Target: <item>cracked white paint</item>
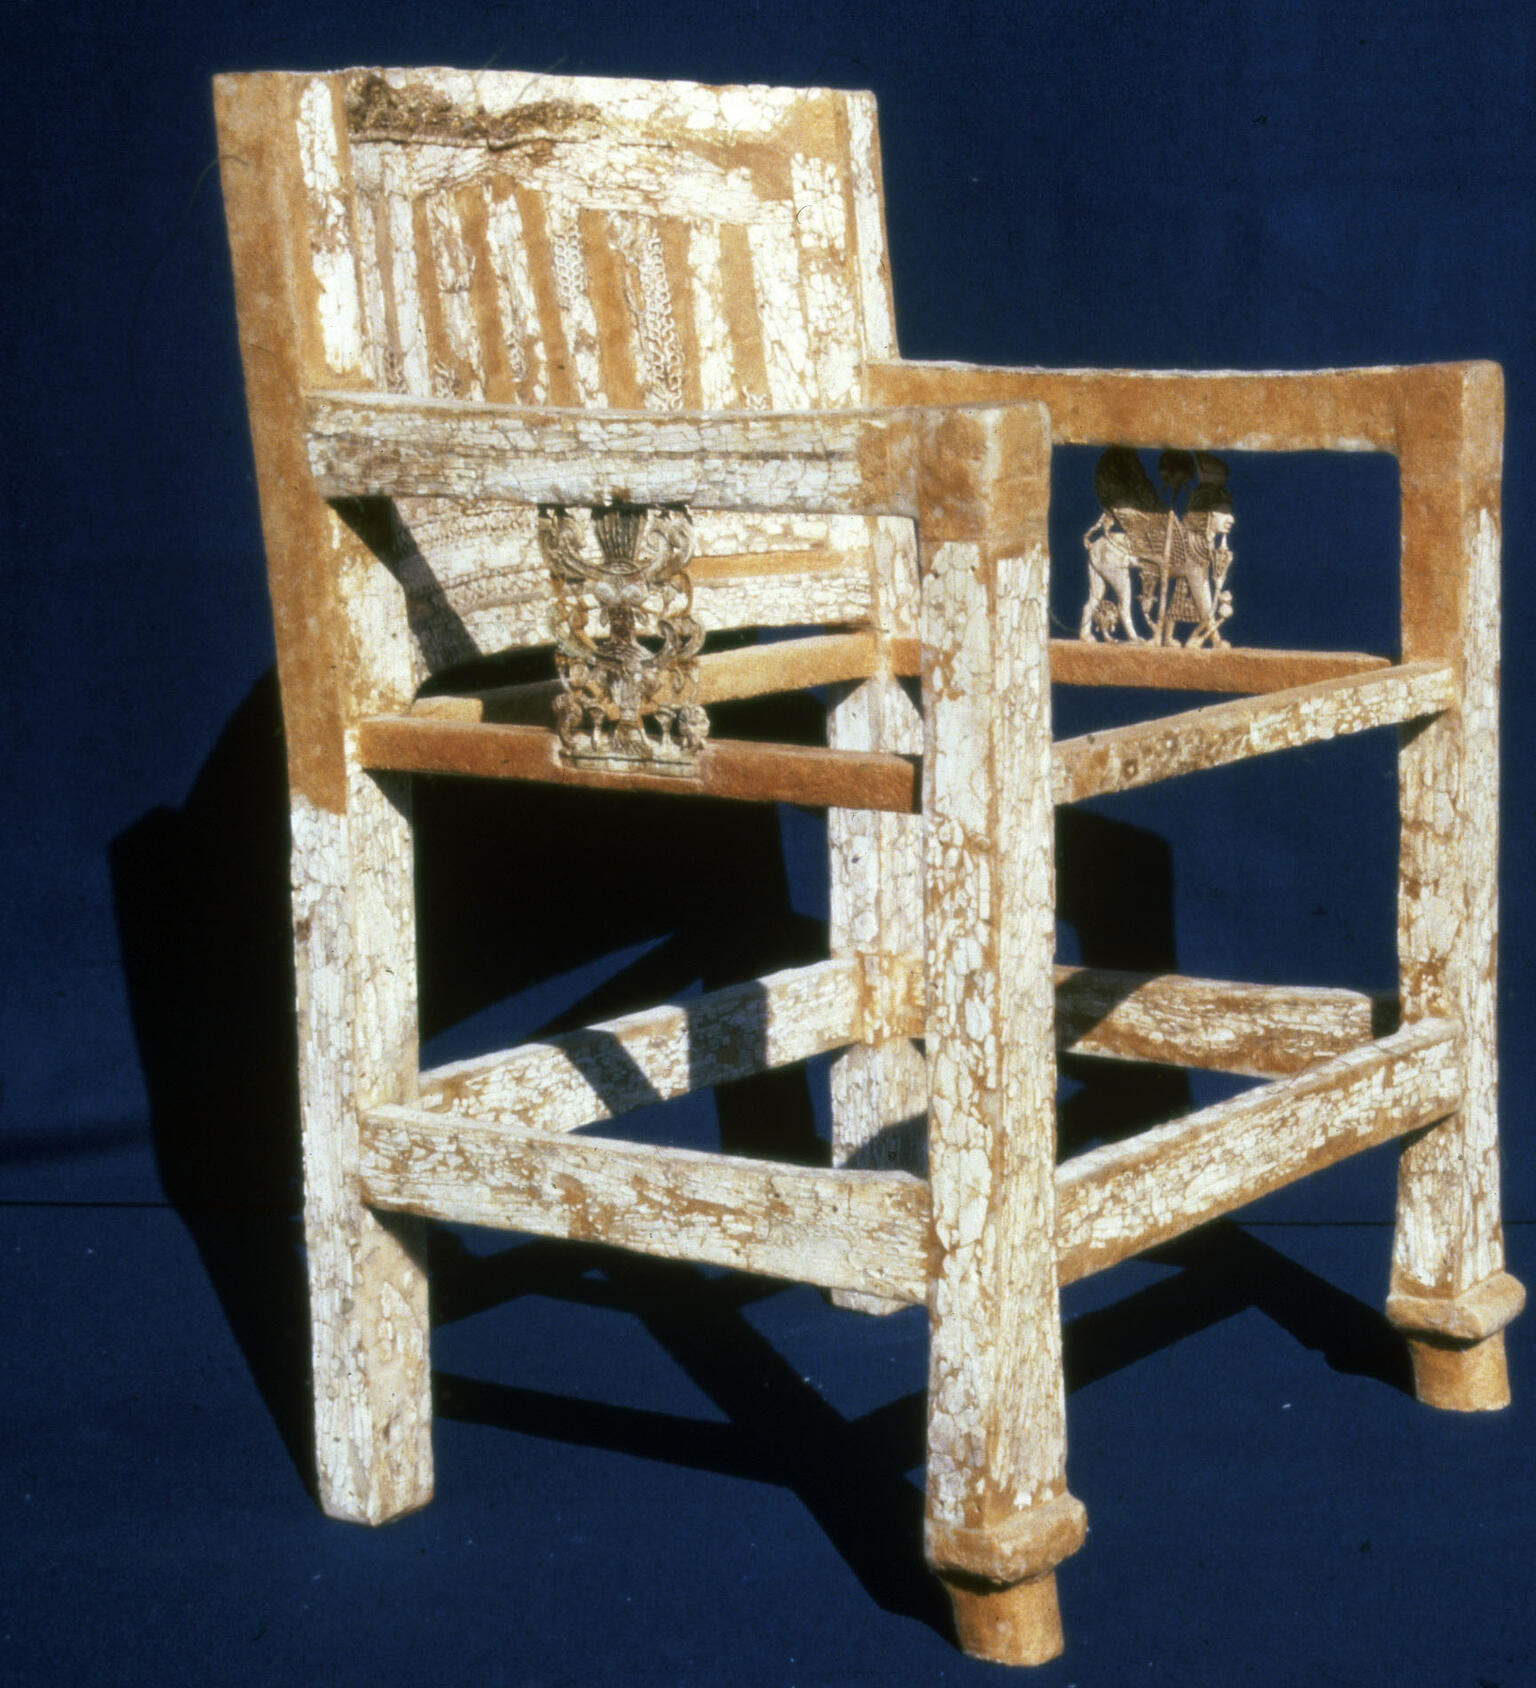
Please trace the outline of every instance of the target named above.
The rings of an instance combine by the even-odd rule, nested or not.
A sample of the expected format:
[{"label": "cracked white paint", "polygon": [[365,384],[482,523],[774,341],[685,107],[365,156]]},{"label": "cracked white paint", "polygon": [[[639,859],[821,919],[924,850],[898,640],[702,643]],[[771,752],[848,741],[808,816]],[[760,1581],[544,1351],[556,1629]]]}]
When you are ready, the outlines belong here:
[{"label": "cracked white paint", "polygon": [[713,223],[700,220],[690,225],[688,237],[689,271],[701,402],[706,409],[731,408],[742,402],[742,388],[736,371],[728,312],[724,297],[719,228]]},{"label": "cracked white paint", "polygon": [[852,1042],[858,1036],[863,1007],[862,973],[850,958],[817,964],[717,991],[687,1006],[650,1009],[545,1042],[435,1068],[421,1076],[421,1108],[444,1112],[462,1111],[486,1122],[504,1122],[552,1133],[571,1130],[667,1098],[801,1060]]},{"label": "cracked white paint", "polygon": [[[923,599],[928,749],[925,762],[930,1173],[938,1260],[930,1295],[928,1523],[930,1557],[945,1563],[960,1531],[969,1567],[1001,1576],[1014,1559],[1023,1515],[1064,1493],[1065,1434],[1055,1256],[1052,810],[1049,770],[1049,691],[1043,546],[1022,557],[996,559],[976,544],[945,544],[931,558]],[[995,1534],[995,1563],[983,1561]]]},{"label": "cracked white paint", "polygon": [[1473,507],[1464,517],[1460,632],[1463,672],[1461,705],[1420,730],[1403,748],[1399,763],[1402,822],[1399,936],[1404,1019],[1440,1014],[1460,1018],[1464,1028],[1465,1101],[1456,1118],[1405,1147],[1401,1163],[1398,1224],[1394,1247],[1393,1286],[1398,1295],[1455,1297],[1502,1271],[1495,1010],[1497,931],[1499,528],[1492,510]]},{"label": "cracked white paint", "polygon": [[548,400],[547,362],[538,331],[538,315],[521,215],[515,195],[510,192],[496,193],[487,185],[487,236],[500,318],[512,378],[528,401],[542,404]]},{"label": "cracked white paint", "polygon": [[426,1278],[402,1240],[362,1204],[359,1161],[359,1106],[402,1096],[406,1070],[414,1075],[414,969],[402,939],[412,904],[398,893],[402,844],[409,887],[409,830],[366,775],[356,774],[348,815],[333,814],[296,795],[291,812],[297,998],[318,1477],[324,1506],[333,1515],[375,1523],[425,1502],[432,1492]]},{"label": "cracked white paint", "polygon": [[429,238],[429,255],[433,268],[443,340],[433,367],[434,390],[441,396],[477,399],[485,397],[483,353],[480,332],[471,296],[475,258],[465,237],[458,206],[452,193],[435,192],[424,195],[422,201]]},{"label": "cracked white paint", "polygon": [[670,1258],[691,1259],[832,1287],[917,1301],[923,1290],[928,1199],[922,1182],[903,1173],[799,1168],[714,1154],[575,1136],[561,1136],[402,1108],[375,1111],[365,1129],[365,1179],[370,1199],[382,1205],[451,1220],[610,1243]]},{"label": "cracked white paint", "polygon": [[311,236],[311,260],[318,291],[317,311],[327,365],[339,374],[360,373],[363,367],[362,325],[357,276],[349,224],[349,198],[343,181],[332,89],[323,81],[313,81],[304,90],[299,103],[299,157],[309,204]]},{"label": "cracked white paint", "polygon": [[792,206],[807,320],[816,339],[813,357],[815,402],[824,405],[856,405],[861,401],[864,355],[860,325],[860,297],[848,285],[846,171],[829,161],[797,155],[791,160]]},{"label": "cracked white paint", "polygon": [[[923,952],[923,818],[860,810],[831,810],[827,819],[831,863],[829,945],[834,955],[859,955],[883,962],[893,957],[918,958]],[[900,1168],[920,1174],[926,1167],[927,1068],[924,1056],[907,1034],[888,1035],[847,1048],[833,1063],[831,1074],[833,1164]],[[919,754],[924,750],[922,716],[897,678],[878,675],[848,690],[829,713],[828,742],[835,748]],[[919,598],[915,533],[909,522],[836,519],[837,535],[851,544],[874,531],[871,618],[877,632],[887,638],[914,633]],[[839,1305],[871,1313],[892,1312],[900,1303],[841,1292],[833,1297]],[[878,1024],[888,1029],[893,1016],[881,1015]]]},{"label": "cracked white paint", "polygon": [[1406,721],[1447,708],[1455,699],[1455,676],[1445,662],[1419,662],[1256,696],[1058,742],[1053,751],[1056,802],[1073,802],[1111,791],[1123,790],[1249,757]]},{"label": "cracked white paint", "polygon": [[1402,1135],[1455,1109],[1462,1092],[1458,1029],[1452,1022],[1422,1020],[1392,1035],[1315,1064],[1299,1074],[1066,1161],[1057,1171],[1057,1244],[1063,1283],[1097,1271],[1361,1149]]},{"label": "cracked white paint", "polygon": [[819,382],[812,354],[811,339],[802,289],[793,209],[785,204],[764,205],[747,229],[753,262],[756,307],[768,371],[770,404],[777,410],[804,410],[817,401]]},{"label": "cracked white paint", "polygon": [[[380,149],[378,160],[379,193],[388,245],[388,264],[383,280],[390,291],[395,325],[395,343],[390,349],[391,367],[398,371],[397,383],[400,390],[422,397],[433,395],[433,359],[420,299],[418,263],[410,166],[398,148]],[[367,149],[357,148],[359,161]]]},{"label": "cracked white paint", "polygon": [[875,101],[872,95],[852,94],[847,103],[850,137],[850,172],[855,216],[856,246],[862,313],[863,347],[866,359],[893,358],[897,356],[894,310],[884,227],[883,196],[880,175]]}]

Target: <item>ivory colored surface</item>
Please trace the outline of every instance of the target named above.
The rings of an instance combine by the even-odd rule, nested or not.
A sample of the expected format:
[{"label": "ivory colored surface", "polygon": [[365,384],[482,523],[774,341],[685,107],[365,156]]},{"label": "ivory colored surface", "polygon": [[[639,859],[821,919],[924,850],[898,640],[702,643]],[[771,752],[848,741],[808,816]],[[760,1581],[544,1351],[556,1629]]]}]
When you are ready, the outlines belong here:
[{"label": "ivory colored surface", "polygon": [[[1460,707],[1404,738],[1399,763],[1402,863],[1399,894],[1399,958],[1404,1016],[1439,1013],[1457,1016],[1464,1030],[1465,1098],[1460,1114],[1404,1148],[1391,1278],[1394,1293],[1456,1300],[1504,1268],[1498,1151],[1496,1025],[1500,476],[1504,393],[1497,369],[1473,365],[1418,423],[1403,448],[1403,581],[1406,656],[1449,659],[1461,674]],[[1500,1367],[1466,1368],[1459,1386],[1434,1389],[1472,1407],[1484,1387],[1489,1408],[1508,1399]]]},{"label": "ivory colored surface", "polygon": [[612,1244],[669,1258],[693,1260],[908,1301],[922,1300],[928,1282],[929,1209],[925,1184],[905,1173],[793,1167],[685,1150],[542,1132],[404,1108],[381,1108],[367,1114],[362,1154],[362,1183],[374,1205],[448,1220]]},{"label": "ivory colored surface", "polygon": [[420,1107],[437,1113],[464,1112],[485,1123],[503,1122],[549,1133],[575,1129],[654,1102],[797,1061],[856,1041],[862,1034],[866,1011],[862,971],[854,960],[835,960],[712,992],[689,1005],[643,1011],[542,1042],[425,1071],[420,1078]]},{"label": "ivory colored surface", "polygon": [[924,697],[929,736],[924,771],[930,1178],[936,1255],[930,1298],[926,1547],[932,1565],[954,1568],[953,1539],[964,1538],[966,1572],[1013,1581],[1017,1534],[1065,1494],[1065,1430],[1055,1249],[1052,821],[1048,783],[1049,709],[1044,545],[1038,541],[1026,554],[1001,554],[989,545],[945,545],[932,555],[924,585]]},{"label": "ivory colored surface", "polygon": [[1065,1163],[1058,1172],[1058,1242],[1064,1279],[1077,1278],[1139,1251],[1357,1151],[1446,1117],[1455,1109],[1463,1093],[1455,1023],[1428,1021],[1313,1066],[1298,1074],[1118,1143],[1090,1151]]},{"label": "ivory colored surface", "polygon": [[1259,755],[1431,715],[1450,706],[1456,697],[1454,673],[1445,663],[1422,663],[1351,675],[1059,742],[1054,748],[1054,783],[1057,802],[1072,802]]}]

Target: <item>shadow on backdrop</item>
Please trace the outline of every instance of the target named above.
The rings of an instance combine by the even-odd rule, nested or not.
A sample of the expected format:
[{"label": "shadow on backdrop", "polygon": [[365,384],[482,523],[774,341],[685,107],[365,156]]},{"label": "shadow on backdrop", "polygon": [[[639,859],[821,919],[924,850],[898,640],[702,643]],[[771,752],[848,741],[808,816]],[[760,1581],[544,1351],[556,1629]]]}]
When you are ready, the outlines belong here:
[{"label": "shadow on backdrop", "polygon": [[[297,1465],[313,1483],[297,1119],[285,773],[276,683],[269,675],[234,714],[180,810],[155,809],[113,841],[111,856],[119,929],[164,1189],[190,1231],[253,1377]],[[773,807],[636,795],[621,803],[579,790],[429,779],[416,792],[423,1038],[522,992],[572,969],[643,943],[644,954],[520,1036],[580,1026],[618,1012],[817,959],[826,943],[820,923],[794,911],[779,816]],[[922,1396],[903,1396],[856,1420],[843,1419],[743,1315],[779,1285],[570,1243],[523,1242],[480,1256],[443,1228],[432,1233],[433,1319],[444,1323],[528,1294],[602,1303],[631,1312],[731,1421],[720,1426],[439,1373],[437,1406],[444,1416],[762,1478],[793,1489],[878,1604],[948,1630],[947,1606],[917,1554],[922,1499],[906,1474],[922,1459]],[[1380,1316],[1225,1221],[1155,1252],[1179,1274],[1069,1324],[1068,1386],[1080,1387],[1247,1307],[1257,1307],[1336,1367],[1407,1387],[1400,1346]],[[1059,905],[1085,964],[1174,971],[1173,868],[1164,840],[1091,812],[1068,810],[1058,817]],[[1189,1107],[1182,1073],[1096,1061],[1063,1062],[1077,1089],[1061,1110],[1062,1151],[1128,1133]],[[718,1088],[719,1146],[728,1152],[810,1163],[825,1159],[805,1070],[793,1068]],[[731,731],[794,739],[820,729],[815,698],[762,699]]]}]

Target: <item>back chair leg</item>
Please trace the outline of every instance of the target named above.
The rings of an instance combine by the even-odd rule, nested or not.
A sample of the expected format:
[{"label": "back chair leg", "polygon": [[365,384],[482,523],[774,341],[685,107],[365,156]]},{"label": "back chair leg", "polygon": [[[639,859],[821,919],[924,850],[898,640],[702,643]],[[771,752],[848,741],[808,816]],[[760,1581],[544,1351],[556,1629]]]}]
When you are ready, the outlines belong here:
[{"label": "back chair leg", "polygon": [[[833,956],[919,957],[923,946],[921,817],[864,810],[828,811],[830,857],[830,948]],[[923,1175],[927,1079],[924,1056],[908,1036],[883,1024],[878,1003],[872,1003],[865,1040],[851,1045],[833,1060],[830,1080],[833,1165],[903,1170]],[[922,751],[922,721],[896,678],[879,675],[862,683],[836,706],[831,717],[830,742],[840,749]],[[874,1315],[899,1311],[905,1303],[854,1291],[833,1291],[830,1298],[838,1306]]]},{"label": "back chair leg", "polygon": [[1402,1154],[1388,1316],[1408,1335],[1418,1397],[1431,1405],[1467,1411],[1497,1409],[1510,1401],[1502,1330],[1524,1304],[1522,1287],[1504,1269],[1497,1124],[1496,1022],[1500,454],[1503,422],[1502,384],[1495,365],[1473,365],[1451,371],[1425,371],[1427,391],[1402,442],[1404,659],[1449,658],[1460,668],[1460,706],[1403,732],[1399,758],[1400,811],[1399,960],[1403,1019],[1437,1014],[1460,1021],[1463,1040],[1463,1103],[1459,1112],[1407,1142]]},{"label": "back chair leg", "polygon": [[368,1106],[412,1098],[417,1072],[414,917],[408,782],[398,775],[377,779],[352,765],[346,815],[331,814],[300,797],[293,807],[293,875],[305,1185],[305,1224],[310,1284],[317,1485],[322,1506],[333,1517],[376,1524],[425,1504],[432,1496],[431,1413],[427,1286],[419,1224],[373,1213],[363,1203],[359,1172],[359,1113]]},{"label": "back chair leg", "polygon": [[1042,1663],[1063,1650],[1053,1568],[1083,1543],[1085,1510],[1065,1486],[1065,1404],[1055,1246],[1055,1059],[1053,1025],[1053,851],[1044,549],[1000,559],[989,546],[951,543],[938,548],[924,584],[924,681],[931,734],[924,772],[930,1163],[936,1257],[931,1280],[926,1552],[952,1597],[960,1644],[973,1655],[1015,1664]]},{"label": "back chair leg", "polygon": [[1511,1402],[1503,1329],[1522,1309],[1525,1292],[1503,1266],[1494,1038],[1495,867],[1491,816],[1478,814],[1476,782],[1467,764],[1497,748],[1468,742],[1464,710],[1450,712],[1406,734],[1400,760],[1403,827],[1401,925],[1404,1010],[1458,1011],[1463,1030],[1464,1098],[1460,1111],[1406,1142],[1400,1159],[1397,1215],[1388,1316],[1407,1337],[1418,1399],[1428,1404],[1459,1411],[1495,1410]]}]

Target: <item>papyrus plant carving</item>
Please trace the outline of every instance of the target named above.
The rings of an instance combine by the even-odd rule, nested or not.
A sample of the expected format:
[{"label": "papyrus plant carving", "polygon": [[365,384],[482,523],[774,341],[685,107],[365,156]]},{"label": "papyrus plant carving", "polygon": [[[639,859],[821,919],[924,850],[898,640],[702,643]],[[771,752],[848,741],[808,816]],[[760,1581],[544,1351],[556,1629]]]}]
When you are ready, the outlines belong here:
[{"label": "papyrus plant carving", "polygon": [[563,687],[554,707],[563,758],[581,765],[687,774],[695,769],[708,732],[708,717],[696,701],[697,661],[704,630],[692,612],[692,584],[687,570],[696,545],[691,513],[682,505],[651,506],[618,503],[593,509],[588,517],[560,506],[540,507],[539,540],[554,586],[553,628],[557,671]]}]

